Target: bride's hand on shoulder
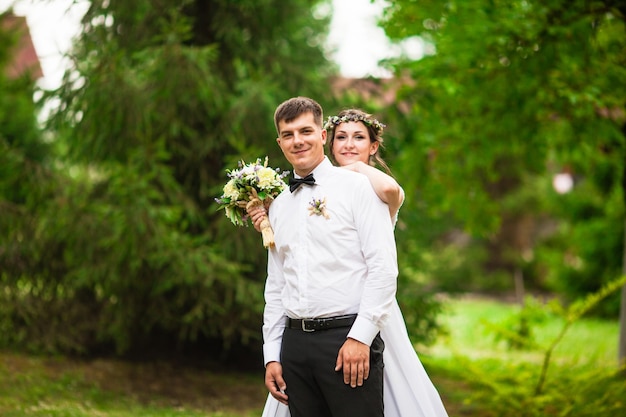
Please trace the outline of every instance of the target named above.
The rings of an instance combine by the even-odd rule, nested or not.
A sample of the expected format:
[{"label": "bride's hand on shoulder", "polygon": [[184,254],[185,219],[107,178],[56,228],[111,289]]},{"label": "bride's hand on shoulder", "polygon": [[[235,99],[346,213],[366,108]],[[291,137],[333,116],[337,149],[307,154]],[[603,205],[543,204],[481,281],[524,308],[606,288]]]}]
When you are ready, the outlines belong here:
[{"label": "bride's hand on shoulder", "polygon": [[347,169],[356,172],[361,172],[360,167],[361,165],[365,165],[363,162],[359,161],[356,162],[341,166],[341,168]]}]

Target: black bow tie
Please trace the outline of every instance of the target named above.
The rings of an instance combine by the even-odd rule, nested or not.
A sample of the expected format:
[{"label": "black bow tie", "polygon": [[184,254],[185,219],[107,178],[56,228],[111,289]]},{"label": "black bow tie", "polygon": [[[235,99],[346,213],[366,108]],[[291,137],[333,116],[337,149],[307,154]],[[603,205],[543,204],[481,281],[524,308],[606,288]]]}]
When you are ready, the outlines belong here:
[{"label": "black bow tie", "polygon": [[302,178],[289,178],[289,188],[292,193],[298,189],[302,184],[312,185],[315,184],[315,180],[313,175],[312,173]]}]

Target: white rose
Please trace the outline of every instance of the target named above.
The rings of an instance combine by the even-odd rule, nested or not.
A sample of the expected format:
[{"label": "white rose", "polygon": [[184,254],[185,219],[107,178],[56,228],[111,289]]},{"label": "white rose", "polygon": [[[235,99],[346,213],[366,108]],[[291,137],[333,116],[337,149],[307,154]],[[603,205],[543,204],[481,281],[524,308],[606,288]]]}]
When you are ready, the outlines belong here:
[{"label": "white rose", "polygon": [[270,168],[264,167],[259,169],[256,174],[258,178],[258,184],[260,188],[265,189],[269,188],[275,185],[277,175],[275,171]]},{"label": "white rose", "polygon": [[235,180],[234,179],[230,179],[225,185],[223,189],[224,195],[224,197],[230,198],[232,202],[233,201],[236,201],[239,197],[239,193],[238,189],[235,184]]}]

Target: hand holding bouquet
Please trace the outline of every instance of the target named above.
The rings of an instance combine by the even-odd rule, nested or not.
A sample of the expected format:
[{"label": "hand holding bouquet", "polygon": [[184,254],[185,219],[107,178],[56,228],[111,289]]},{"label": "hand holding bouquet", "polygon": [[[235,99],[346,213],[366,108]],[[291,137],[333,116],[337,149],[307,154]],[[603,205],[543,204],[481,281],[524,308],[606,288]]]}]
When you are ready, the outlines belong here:
[{"label": "hand holding bouquet", "polygon": [[[288,175],[289,171],[280,172],[280,169],[274,169],[268,166],[268,157],[262,165],[260,157],[255,163],[246,164],[243,160],[239,162],[238,169],[227,170],[229,181],[224,185],[222,197],[214,199],[220,205],[219,209],[224,209],[226,217],[235,225],[240,226],[248,225],[248,211],[255,207],[262,206],[268,207],[272,200],[282,192],[287,186],[283,179]],[[260,226],[264,247],[268,248],[274,245],[274,237],[269,220],[266,215]]]}]

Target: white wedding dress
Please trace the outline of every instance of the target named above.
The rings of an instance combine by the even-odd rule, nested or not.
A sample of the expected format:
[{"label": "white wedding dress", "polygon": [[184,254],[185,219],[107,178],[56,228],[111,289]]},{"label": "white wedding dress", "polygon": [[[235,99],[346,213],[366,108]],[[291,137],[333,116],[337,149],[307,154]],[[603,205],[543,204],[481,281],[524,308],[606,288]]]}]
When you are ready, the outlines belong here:
[{"label": "white wedding dress", "polygon": [[[385,417],[447,417],[447,413],[436,389],[432,383],[416,353],[409,338],[401,311],[396,300],[388,323],[381,332],[381,336],[386,346],[383,354],[384,366],[384,411]],[[290,417],[289,408],[269,395],[261,417]]]}]

